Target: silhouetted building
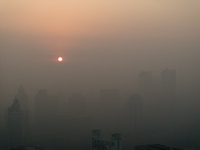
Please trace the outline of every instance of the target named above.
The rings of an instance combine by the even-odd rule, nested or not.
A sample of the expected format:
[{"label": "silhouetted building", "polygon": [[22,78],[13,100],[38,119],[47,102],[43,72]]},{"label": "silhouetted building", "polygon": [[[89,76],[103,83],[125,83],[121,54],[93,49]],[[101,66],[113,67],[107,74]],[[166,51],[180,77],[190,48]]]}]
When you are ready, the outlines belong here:
[{"label": "silhouetted building", "polygon": [[145,72],[143,71],[139,73],[139,81],[138,86],[139,90],[139,94],[143,96],[143,97],[148,95],[148,97],[150,93],[151,94],[153,86],[153,81],[151,72]]},{"label": "silhouetted building", "polygon": [[91,150],[122,150],[122,148],[121,135],[119,134],[112,134],[111,139],[109,140],[105,139],[101,137],[101,131],[99,130],[92,130],[91,143]]},{"label": "silhouetted building", "polygon": [[98,107],[99,109],[99,116],[98,121],[99,121],[98,125],[101,126],[102,129],[109,129],[111,133],[112,132],[118,131],[118,128],[117,123],[119,126],[119,117],[120,111],[119,107],[120,99],[120,91],[116,89],[105,89],[100,91],[100,99]]},{"label": "silhouetted building", "polygon": [[168,122],[170,122],[170,119],[171,118],[175,115],[176,105],[176,72],[175,70],[171,70],[165,69],[161,74],[161,94],[162,108],[161,106],[163,113],[164,117],[169,117],[165,119],[168,120],[169,120]]},{"label": "silhouetted building", "polygon": [[[177,130],[175,128],[175,126],[177,122],[177,112],[176,89],[176,72],[177,71],[173,70],[166,69],[161,72],[161,93],[159,101],[158,100],[157,105],[158,113],[156,114],[158,118],[157,126],[160,126],[157,129],[158,132],[173,132],[173,130]],[[161,131],[158,131],[159,130]]]},{"label": "silhouetted building", "polygon": [[35,113],[36,121],[40,121],[41,118],[43,121],[44,117],[50,118],[48,117],[53,117],[58,114],[58,97],[56,96],[52,96],[48,95],[46,90],[39,90],[35,97]]},{"label": "silhouetted building", "polygon": [[18,100],[20,105],[20,109],[23,111],[28,111],[29,109],[28,98],[27,94],[26,94],[24,89],[22,85],[21,85],[18,90],[17,95],[16,93],[16,97]]},{"label": "silhouetted building", "polygon": [[175,70],[171,70],[165,69],[161,74],[161,83],[162,97],[169,99],[174,100],[176,96],[176,72]]},{"label": "silhouetted building", "polygon": [[182,149],[174,148],[168,146],[157,144],[152,144],[150,145],[139,145],[135,146],[135,150],[180,150]]},{"label": "silhouetted building", "polygon": [[58,97],[56,96],[52,96],[48,95],[46,90],[39,90],[35,97],[35,115],[36,127],[39,135],[41,135],[40,137],[41,139],[42,135],[47,136],[50,134],[52,134],[51,135],[55,133],[55,127],[56,123],[55,121],[58,115]]},{"label": "silhouetted building", "polygon": [[24,141],[22,142],[25,143],[26,143],[28,139],[29,131],[30,122],[29,121],[29,113],[28,98],[27,94],[26,94],[24,89],[23,86],[20,86],[17,93],[15,97],[18,99],[20,105],[20,109],[22,112],[22,134],[23,140],[26,140]]},{"label": "silhouetted building", "polygon": [[127,103],[128,119],[128,129],[130,134],[138,135],[139,134],[142,127],[142,108],[143,106],[142,99],[139,95],[135,94],[134,94],[130,96]]},{"label": "silhouetted building", "polygon": [[23,142],[22,135],[22,122],[23,124],[22,118],[23,120],[22,115],[22,111],[20,109],[20,105],[17,99],[14,99],[13,104],[7,109],[6,114],[6,136],[8,139],[8,146],[11,147],[15,147],[19,145],[21,145],[23,144],[22,140]]}]

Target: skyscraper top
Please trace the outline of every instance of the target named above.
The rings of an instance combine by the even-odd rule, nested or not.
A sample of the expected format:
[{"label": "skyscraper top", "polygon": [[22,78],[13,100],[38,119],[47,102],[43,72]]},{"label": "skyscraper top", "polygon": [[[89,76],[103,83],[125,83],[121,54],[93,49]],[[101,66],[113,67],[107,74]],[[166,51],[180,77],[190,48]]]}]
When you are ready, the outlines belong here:
[{"label": "skyscraper top", "polygon": [[15,98],[13,101],[13,104],[8,108],[8,112],[20,112],[20,107],[18,99]]},{"label": "skyscraper top", "polygon": [[18,93],[25,93],[25,91],[23,85],[20,85],[19,90],[18,88]]}]

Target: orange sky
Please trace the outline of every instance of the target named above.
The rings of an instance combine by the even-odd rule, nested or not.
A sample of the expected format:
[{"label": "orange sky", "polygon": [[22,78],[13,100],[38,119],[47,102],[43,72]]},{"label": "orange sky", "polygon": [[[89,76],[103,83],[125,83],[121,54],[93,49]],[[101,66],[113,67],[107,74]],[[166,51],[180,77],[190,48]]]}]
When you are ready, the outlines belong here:
[{"label": "orange sky", "polygon": [[168,25],[173,25],[177,23],[182,23],[186,22],[193,17],[198,17],[200,10],[200,2],[197,0],[191,2],[180,0],[175,2],[171,0],[166,2],[157,0],[145,1],[146,0],[138,1],[133,1],[129,0],[125,1],[113,1],[115,0],[108,1],[102,0],[104,1],[78,0],[80,1],[65,1],[61,0],[57,1],[53,0],[45,0],[41,1],[37,0],[20,0],[16,1],[0,0],[1,4],[0,8],[1,18],[2,21],[1,26],[2,30],[20,32],[26,32],[26,34],[37,34],[41,36],[83,36],[87,36],[98,35],[105,34],[109,31],[112,32],[116,32],[115,29],[120,29],[126,27],[134,26],[140,29],[147,28],[146,24],[158,26],[157,22],[158,23]]},{"label": "orange sky", "polygon": [[[126,75],[132,76],[142,70],[155,71],[159,72],[163,69],[168,68],[175,69],[179,68],[185,71],[198,68],[199,58],[200,20],[200,0],[100,0],[5,0],[0,0],[0,27],[1,49],[1,61],[3,62],[5,82],[10,82],[10,85],[16,84],[16,88],[22,83],[31,84],[44,81],[45,77],[41,77],[37,74],[54,74],[53,65],[49,63],[49,60],[55,59],[59,56],[63,56],[66,60],[82,60],[73,64],[65,64],[64,68],[69,67],[62,70],[63,78],[68,75],[68,70],[71,70],[71,77],[82,74],[83,69],[88,70],[85,74],[85,78],[94,79],[94,84],[96,81],[96,71],[99,76],[100,82],[108,83],[107,78],[108,74],[112,77],[117,74],[120,79],[128,79]],[[32,74],[36,77],[32,82]],[[47,81],[53,81],[50,76]],[[19,75],[13,77],[17,71]],[[112,84],[118,83],[114,80]],[[131,75],[130,70],[134,71]],[[55,65],[54,69],[58,69]],[[44,67],[47,69],[45,73]],[[129,72],[126,74],[122,72]]]},{"label": "orange sky", "polygon": [[170,39],[190,36],[199,33],[199,29],[200,21],[199,17],[200,11],[200,1],[196,0],[191,1],[183,0],[179,0],[175,1],[171,0],[167,1],[153,0],[148,1],[146,0],[128,0],[124,1],[120,0],[119,1],[113,0],[108,1],[104,0],[99,1],[83,0],[67,1],[61,0],[55,1],[57,0],[20,0],[16,1],[0,0],[0,5],[1,23],[0,30],[2,35],[7,34],[21,35],[31,37],[35,37],[36,41],[38,39],[39,43],[47,48],[57,50],[55,51],[60,51],[72,48],[74,46],[80,46],[79,44],[81,39],[106,38],[123,40],[136,38],[143,40],[146,38],[155,39],[170,38]]}]

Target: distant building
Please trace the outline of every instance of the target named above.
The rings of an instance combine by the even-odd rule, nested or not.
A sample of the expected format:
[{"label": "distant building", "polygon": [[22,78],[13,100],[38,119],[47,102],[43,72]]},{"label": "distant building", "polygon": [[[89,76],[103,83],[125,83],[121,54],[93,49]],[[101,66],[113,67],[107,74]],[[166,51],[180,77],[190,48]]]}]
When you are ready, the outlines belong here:
[{"label": "distant building", "polygon": [[120,126],[119,120],[120,114],[121,116],[120,107],[120,91],[117,89],[104,89],[100,91],[100,99],[98,107],[99,108],[98,113],[99,113],[98,124],[102,126],[100,127],[103,129],[110,129],[111,132],[114,132],[119,130],[119,124]]},{"label": "distant building", "polygon": [[20,109],[23,111],[28,111],[29,109],[28,99],[28,95],[26,94],[24,89],[22,85],[21,85],[18,90],[17,94],[15,96],[18,100],[20,105]]},{"label": "distant building", "polygon": [[165,69],[166,70],[162,71],[161,76],[161,86],[162,96],[169,99],[175,99],[176,95],[176,72],[175,70],[171,70]]},{"label": "distant building", "polygon": [[22,135],[24,142],[23,140],[24,145],[27,141],[29,133],[29,128],[30,124],[29,119],[29,113],[28,98],[27,94],[26,94],[24,89],[23,86],[20,86],[17,93],[15,97],[17,98],[20,105],[20,109],[22,112]]},{"label": "distant building", "polygon": [[128,129],[130,134],[134,134],[136,135],[140,132],[142,124],[142,110],[143,104],[142,99],[139,95],[135,94],[134,94],[130,96],[127,103],[127,109],[128,115],[127,113],[128,119]]},{"label": "distant building", "polygon": [[14,99],[13,104],[7,109],[6,114],[6,130],[7,136],[6,136],[8,140],[8,146],[11,147],[17,147],[18,145],[22,145],[23,141],[22,136],[22,128],[23,130],[22,125],[23,121],[21,120],[23,119],[22,116],[22,111],[20,109],[20,105],[17,99]]},{"label": "distant building", "polygon": [[[161,131],[170,131],[176,130],[174,125],[178,118],[177,114],[177,110],[176,91],[176,72],[177,71],[173,70],[166,69],[161,72],[161,91],[160,100],[158,105],[159,113],[156,115],[158,116],[160,121],[158,122]],[[173,125],[172,123],[173,121]]]},{"label": "distant building", "polygon": [[157,144],[152,144],[150,145],[139,145],[135,146],[135,150],[180,150],[182,149],[174,148],[168,146]]},{"label": "distant building", "polygon": [[38,130],[38,134],[42,137],[42,135],[47,136],[50,134],[54,134],[55,130],[55,126],[56,122],[55,121],[58,115],[58,100],[59,100],[57,96],[50,96],[47,92],[46,90],[39,90],[35,97],[35,113],[36,129],[37,127],[36,134]]},{"label": "distant building", "polygon": [[91,150],[122,150],[122,148],[121,135],[119,134],[112,134],[112,136],[110,140],[107,140],[101,137],[101,131],[99,130],[92,130],[91,143]]},{"label": "distant building", "polygon": [[41,121],[41,118],[43,121],[43,119],[51,117],[51,118],[57,115],[58,113],[58,97],[56,96],[50,96],[47,92],[46,90],[39,90],[35,97],[35,113],[36,121]]},{"label": "distant building", "polygon": [[108,102],[112,101],[113,102],[114,102],[118,100],[119,100],[120,93],[119,90],[115,89],[104,89],[100,91],[100,95],[101,101]]},{"label": "distant building", "polygon": [[140,93],[143,97],[147,95],[149,96],[149,94],[151,94],[153,86],[153,81],[151,72],[147,72],[144,71],[140,72],[138,77],[139,77],[138,85],[139,95]]},{"label": "distant building", "polygon": [[175,70],[171,70],[165,69],[161,74],[161,93],[162,107],[161,107],[163,111],[165,116],[173,116],[175,112],[176,108],[176,72]]}]

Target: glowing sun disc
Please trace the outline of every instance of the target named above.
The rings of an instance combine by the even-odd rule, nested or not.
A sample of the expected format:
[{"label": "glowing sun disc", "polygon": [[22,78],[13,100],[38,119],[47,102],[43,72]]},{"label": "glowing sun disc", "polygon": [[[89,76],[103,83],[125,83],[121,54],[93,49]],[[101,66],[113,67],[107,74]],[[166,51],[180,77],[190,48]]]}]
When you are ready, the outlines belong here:
[{"label": "glowing sun disc", "polygon": [[58,57],[58,61],[61,62],[63,61],[63,58],[62,57]]}]

